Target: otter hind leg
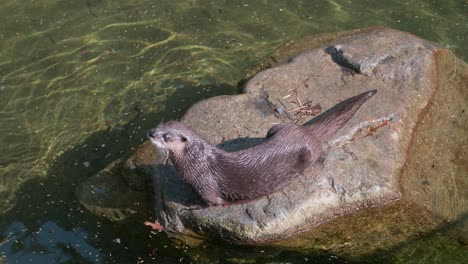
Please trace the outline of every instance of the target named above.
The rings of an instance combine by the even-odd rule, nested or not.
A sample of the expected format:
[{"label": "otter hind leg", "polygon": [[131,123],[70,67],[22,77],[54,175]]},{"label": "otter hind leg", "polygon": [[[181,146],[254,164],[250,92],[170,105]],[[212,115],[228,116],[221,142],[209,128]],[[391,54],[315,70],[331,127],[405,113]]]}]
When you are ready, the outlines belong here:
[{"label": "otter hind leg", "polygon": [[200,195],[205,204],[209,206],[217,206],[225,204],[226,204],[230,203],[224,199],[216,192],[212,190],[201,193],[200,194]]},{"label": "otter hind leg", "polygon": [[316,159],[317,158],[313,157],[317,155],[312,155],[312,152],[310,148],[305,146],[301,148],[299,153],[298,158],[296,161],[296,165],[294,166],[295,170],[294,173],[297,173],[302,174],[308,167],[312,166]]}]

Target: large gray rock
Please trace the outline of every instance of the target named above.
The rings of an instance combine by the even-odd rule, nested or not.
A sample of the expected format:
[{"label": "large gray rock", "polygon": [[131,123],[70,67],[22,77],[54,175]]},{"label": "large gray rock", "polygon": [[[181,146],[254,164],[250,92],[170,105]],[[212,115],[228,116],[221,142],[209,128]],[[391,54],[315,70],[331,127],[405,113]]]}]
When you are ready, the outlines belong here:
[{"label": "large gray rock", "polygon": [[313,106],[317,104],[324,110],[347,98],[370,89],[377,89],[378,93],[363,105],[347,125],[341,129],[325,147],[323,158],[301,178],[293,182],[282,190],[254,202],[226,207],[213,207],[197,210],[186,210],[184,206],[200,202],[192,188],[186,184],[162,155],[148,142],[141,146],[133,158],[126,162],[128,168],[152,177],[155,193],[155,212],[159,222],[172,234],[215,237],[242,244],[258,244],[280,239],[308,230],[307,238],[287,242],[291,246],[310,246],[349,253],[394,245],[418,233],[430,231],[443,222],[455,220],[468,211],[467,143],[468,127],[465,110],[467,95],[468,67],[448,50],[410,34],[386,28],[379,27],[309,38],[285,45],[274,53],[263,65],[278,64],[274,67],[260,72],[246,82],[244,94],[233,96],[221,96],[201,101],[189,109],[182,120],[210,142],[228,150],[240,149],[259,143],[273,124],[281,122],[306,123],[317,108],[299,108],[304,105]]}]

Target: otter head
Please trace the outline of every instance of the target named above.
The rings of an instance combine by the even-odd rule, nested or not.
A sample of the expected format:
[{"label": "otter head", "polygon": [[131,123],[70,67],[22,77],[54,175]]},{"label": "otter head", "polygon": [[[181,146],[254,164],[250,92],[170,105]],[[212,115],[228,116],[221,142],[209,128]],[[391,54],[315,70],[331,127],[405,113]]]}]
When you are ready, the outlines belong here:
[{"label": "otter head", "polygon": [[190,136],[193,132],[187,127],[183,123],[175,121],[169,121],[161,124],[157,127],[148,131],[147,135],[150,140],[154,144],[158,147],[167,151],[172,154],[178,156],[183,154],[187,144],[190,139]]}]

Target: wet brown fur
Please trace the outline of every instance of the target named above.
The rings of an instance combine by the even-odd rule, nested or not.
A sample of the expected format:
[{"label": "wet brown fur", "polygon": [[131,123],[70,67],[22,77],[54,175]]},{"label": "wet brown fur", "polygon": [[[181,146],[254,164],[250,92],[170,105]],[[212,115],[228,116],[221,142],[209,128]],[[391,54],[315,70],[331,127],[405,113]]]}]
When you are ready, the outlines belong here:
[{"label": "wet brown fur", "polygon": [[244,202],[270,194],[282,188],[316,162],[322,153],[322,143],[327,140],[339,129],[347,123],[364,102],[375,94],[375,89],[347,99],[303,125],[299,125],[292,123],[281,123],[270,128],[263,143],[250,148],[234,152],[227,152],[212,145],[194,132],[182,122],[172,121],[162,124],[148,132],[148,136],[154,144],[168,152],[171,161],[186,182],[192,185],[207,205],[223,205]]}]

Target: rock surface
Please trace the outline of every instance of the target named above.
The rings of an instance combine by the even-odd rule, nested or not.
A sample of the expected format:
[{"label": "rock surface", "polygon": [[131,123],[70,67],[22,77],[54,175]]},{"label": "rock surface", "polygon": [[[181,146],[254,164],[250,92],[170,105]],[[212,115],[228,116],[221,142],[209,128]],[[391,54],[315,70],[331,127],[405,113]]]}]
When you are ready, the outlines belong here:
[{"label": "rock surface", "polygon": [[[126,162],[126,168],[151,176],[155,191],[155,212],[158,220],[169,233],[214,237],[241,244],[257,244],[285,238],[310,229],[307,239],[287,242],[289,246],[313,245],[317,247],[352,252],[366,240],[372,241],[369,250],[398,243],[422,231],[427,232],[446,221],[455,220],[468,212],[467,141],[468,124],[465,111],[467,94],[468,67],[448,50],[410,34],[381,27],[308,38],[285,45],[276,51],[261,67],[276,65],[258,73],[246,82],[244,94],[233,96],[220,96],[201,101],[190,108],[182,120],[210,142],[228,150],[235,150],[258,144],[272,125],[281,122],[305,123],[311,119],[317,105],[326,110],[342,100],[371,89],[377,89],[378,93],[362,106],[346,126],[341,129],[327,145],[322,160],[309,170],[303,178],[293,182],[281,191],[253,202],[225,207],[213,207],[197,210],[185,210],[185,205],[200,203],[197,195],[181,178],[149,142],[143,144],[134,156]],[[324,242],[324,227],[333,231]],[[373,230],[387,235],[381,236],[360,230]],[[377,207],[380,218],[373,215],[371,207]],[[356,238],[343,243],[343,236]],[[412,221],[422,215],[419,221]]]}]

